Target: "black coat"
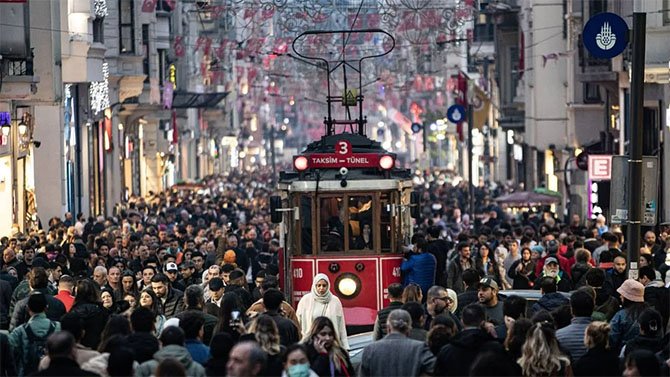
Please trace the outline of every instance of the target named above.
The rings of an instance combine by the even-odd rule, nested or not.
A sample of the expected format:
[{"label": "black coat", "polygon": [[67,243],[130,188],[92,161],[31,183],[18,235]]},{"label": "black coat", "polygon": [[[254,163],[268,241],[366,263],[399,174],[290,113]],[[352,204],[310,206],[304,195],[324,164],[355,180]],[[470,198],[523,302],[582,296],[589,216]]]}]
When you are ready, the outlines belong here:
[{"label": "black coat", "polygon": [[573,363],[572,369],[575,376],[620,376],[621,372],[619,368],[619,361],[618,357],[614,351],[599,347],[590,349],[580,359]]},{"label": "black coat", "polygon": [[469,287],[462,293],[457,296],[458,302],[457,314],[459,317],[463,307],[464,308],[471,303],[478,303],[478,291],[476,286],[474,287]]},{"label": "black coat", "polygon": [[455,335],[446,346],[443,347],[436,359],[434,371],[434,376],[467,376],[476,357],[481,353],[485,351],[492,351],[504,353],[504,351],[501,344],[483,330],[476,328],[468,328]]},{"label": "black coat", "polygon": [[163,311],[163,315],[168,319],[173,317],[177,314],[183,311],[183,301],[184,295],[182,291],[170,287],[167,296],[165,303],[162,305]]},{"label": "black coat", "polygon": [[74,304],[69,313],[76,314],[83,322],[83,328],[85,332],[84,336],[80,343],[83,345],[92,349],[97,349],[101,340],[101,336],[108,319],[108,311],[103,308],[100,304],[89,303],[85,302],[80,302]]},{"label": "black coat", "polygon": [[6,330],[9,326],[11,313],[9,313],[9,309],[11,301],[12,292],[13,290],[10,283],[4,280],[0,280],[0,329]]},{"label": "black coat", "polygon": [[569,299],[564,296],[558,292],[554,292],[545,294],[532,306],[531,313],[534,314],[541,310],[546,310],[550,312],[564,305],[569,305]]},{"label": "black coat", "polygon": [[296,325],[293,321],[283,317],[275,312],[267,312],[264,314],[270,316],[277,326],[280,337],[280,342],[282,346],[287,347],[291,345],[300,341],[299,334],[299,330]]},{"label": "black coat", "polygon": [[60,358],[54,358],[50,360],[49,367],[41,371],[32,374],[32,376],[98,376],[97,374],[90,372],[82,370],[77,363],[77,362],[71,359],[59,357]]},{"label": "black coat", "polygon": [[426,251],[434,255],[436,259],[436,267],[435,282],[437,285],[446,286],[447,282],[447,254],[450,248],[446,240],[441,239],[437,239],[428,243]]},{"label": "black coat", "polygon": [[146,361],[153,359],[153,355],[161,348],[158,339],[153,334],[146,332],[136,332],[127,336],[127,345],[133,350],[134,360],[141,364]]},{"label": "black coat", "polygon": [[[306,344],[308,358],[310,362],[310,368],[321,377],[331,376],[330,359],[328,355],[320,354],[314,347],[311,340]],[[355,373],[348,356],[345,350],[344,354],[346,359],[345,360],[346,368],[348,373],[346,373],[342,370],[339,371],[335,370],[334,377],[350,376],[354,376]]]}]

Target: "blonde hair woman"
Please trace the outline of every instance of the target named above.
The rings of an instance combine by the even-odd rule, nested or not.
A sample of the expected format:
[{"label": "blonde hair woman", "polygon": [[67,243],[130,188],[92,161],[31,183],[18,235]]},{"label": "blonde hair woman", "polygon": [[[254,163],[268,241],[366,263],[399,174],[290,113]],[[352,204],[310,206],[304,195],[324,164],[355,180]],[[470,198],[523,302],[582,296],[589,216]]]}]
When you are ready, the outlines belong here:
[{"label": "blonde hair woman", "polygon": [[589,324],[585,332],[584,341],[587,351],[581,358],[574,363],[573,370],[575,376],[617,376],[621,374],[618,357],[614,351],[609,347],[609,334],[611,329],[609,325],[605,322],[596,321]]},{"label": "blonde hair woman", "polygon": [[522,348],[522,355],[518,362],[522,369],[523,376],[533,377],[538,376],[573,376],[569,358],[561,353],[556,338],[554,328],[547,324],[541,323],[536,323],[529,331],[525,342]]},{"label": "blonde hair woman", "polygon": [[265,369],[260,375],[267,376],[279,376],[283,368],[282,357],[282,348],[280,344],[280,337],[277,325],[272,318],[266,315],[261,315],[252,321],[248,330],[248,334],[253,334],[261,348],[268,356]]},{"label": "blonde hair woman", "polygon": [[311,292],[302,297],[297,307],[296,314],[301,325],[301,334],[308,334],[311,330],[313,321],[317,318],[323,316],[331,320],[334,325],[333,329],[338,336],[338,340],[344,349],[349,350],[349,345],[347,339],[346,327],[342,304],[338,297],[334,295],[330,292],[331,285],[329,279],[325,274],[319,273],[314,277]]}]

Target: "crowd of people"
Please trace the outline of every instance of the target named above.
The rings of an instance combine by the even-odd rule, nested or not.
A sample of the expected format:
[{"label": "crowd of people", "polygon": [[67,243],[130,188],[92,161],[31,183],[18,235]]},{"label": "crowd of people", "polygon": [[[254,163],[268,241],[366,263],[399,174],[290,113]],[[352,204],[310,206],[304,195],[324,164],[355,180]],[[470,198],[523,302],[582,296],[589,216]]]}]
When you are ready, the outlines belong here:
[{"label": "crowd of people", "polygon": [[279,288],[279,235],[270,220],[268,200],[273,191],[267,171],[252,174],[233,173],[204,179],[200,184],[132,198],[111,217],[86,218],[81,214],[51,219],[46,229],[0,239],[0,376],[300,376],[481,376],[504,375],[543,376],[648,376],[669,375],[670,229],[648,230],[640,248],[639,279],[627,279],[626,244],[620,229],[608,226],[602,217],[590,222],[574,216],[569,223],[561,223],[550,211],[512,215],[490,201],[496,192],[483,187],[477,190],[475,219],[464,213],[467,189],[434,179],[421,181],[423,220],[417,223],[402,266],[402,282],[387,286],[389,304],[377,313],[370,343],[353,360],[342,305],[325,274],[314,275],[311,290],[294,309]]}]

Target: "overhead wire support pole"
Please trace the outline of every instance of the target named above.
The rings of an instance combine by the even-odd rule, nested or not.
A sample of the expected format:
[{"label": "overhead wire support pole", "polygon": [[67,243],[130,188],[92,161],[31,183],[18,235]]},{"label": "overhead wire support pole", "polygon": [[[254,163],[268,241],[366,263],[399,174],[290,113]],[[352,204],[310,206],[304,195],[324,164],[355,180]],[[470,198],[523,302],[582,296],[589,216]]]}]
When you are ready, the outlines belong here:
[{"label": "overhead wire support pole", "polygon": [[473,116],[473,106],[468,103],[467,110],[468,136],[467,137],[467,153],[468,175],[468,179],[469,184],[468,186],[469,210],[472,221],[474,221],[475,217],[475,200],[474,195],[475,189],[474,174],[474,170],[476,167],[476,162],[472,160],[474,159],[473,148],[473,129],[474,125]]},{"label": "overhead wire support pole", "polygon": [[643,118],[645,53],[646,45],[645,35],[646,31],[646,13],[637,12],[633,14],[632,64],[631,91],[630,136],[628,180],[628,190],[630,194],[628,213],[628,227],[627,231],[628,249],[628,278],[638,279],[638,264],[641,233],[643,180],[642,175],[642,157],[644,124]]}]

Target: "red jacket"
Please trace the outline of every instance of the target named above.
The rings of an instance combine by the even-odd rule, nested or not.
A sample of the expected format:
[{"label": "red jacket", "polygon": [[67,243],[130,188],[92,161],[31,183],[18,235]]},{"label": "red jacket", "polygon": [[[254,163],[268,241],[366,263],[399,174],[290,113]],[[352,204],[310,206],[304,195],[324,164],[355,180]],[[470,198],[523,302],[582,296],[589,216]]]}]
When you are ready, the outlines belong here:
[{"label": "red jacket", "polygon": [[70,311],[73,305],[75,297],[68,291],[66,290],[59,290],[58,294],[54,296],[57,299],[61,301],[64,305],[66,309],[66,313]]},{"label": "red jacket", "polygon": [[552,256],[558,259],[560,269],[571,279],[570,264],[569,260],[563,256],[558,253],[554,255],[548,255],[540,259],[536,263],[536,276],[542,276],[542,273],[545,259]]}]

